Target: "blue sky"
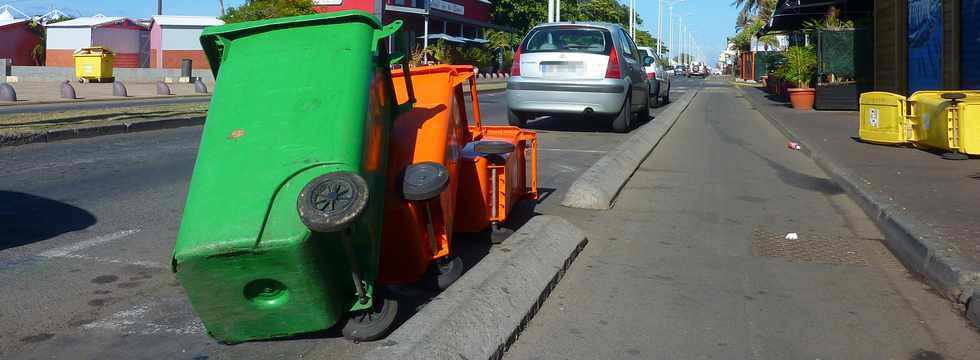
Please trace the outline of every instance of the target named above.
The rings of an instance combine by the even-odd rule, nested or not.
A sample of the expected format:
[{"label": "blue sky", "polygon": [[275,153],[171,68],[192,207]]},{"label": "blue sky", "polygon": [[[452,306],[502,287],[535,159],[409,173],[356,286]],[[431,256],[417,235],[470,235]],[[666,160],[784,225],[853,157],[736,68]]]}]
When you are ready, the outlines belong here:
[{"label": "blue sky", "polygon": [[[711,61],[725,48],[725,38],[734,34],[734,26],[737,10],[730,5],[730,0],[674,0],[674,16],[682,16],[688,29],[694,31],[705,56]],[[135,18],[145,18],[155,13],[156,0],[0,0],[0,4],[10,4],[30,14],[45,13],[54,6],[74,16],[88,16],[100,13],[109,16],[125,16]],[[218,0],[164,0],[164,13],[174,15],[219,15]],[[656,37],[657,27],[658,0],[634,0],[640,15],[646,23],[641,27],[647,30]],[[672,1],[664,0],[664,38],[667,39],[667,5]],[[245,0],[225,0],[225,6],[237,6]],[[619,0],[627,4],[629,0]]]},{"label": "blue sky", "polygon": [[[677,23],[676,16],[684,16],[683,22],[690,31],[694,32],[696,39],[709,63],[714,63],[720,53],[725,50],[727,37],[732,37],[735,33],[734,25],[737,15],[737,9],[730,5],[731,0],[691,0],[681,1],[673,0],[674,5],[675,27]],[[658,0],[634,0],[644,24],[640,27],[650,32],[653,36],[657,38],[657,26]],[[665,42],[667,37],[667,27],[668,5],[671,1],[663,0],[664,8],[663,27]],[[628,0],[620,0],[628,4]]]}]

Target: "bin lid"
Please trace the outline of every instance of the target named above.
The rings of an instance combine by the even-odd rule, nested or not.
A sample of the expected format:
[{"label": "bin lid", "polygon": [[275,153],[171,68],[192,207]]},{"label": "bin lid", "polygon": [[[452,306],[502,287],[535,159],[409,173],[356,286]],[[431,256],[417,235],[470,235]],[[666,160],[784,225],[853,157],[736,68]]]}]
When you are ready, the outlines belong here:
[{"label": "bin lid", "polygon": [[113,54],[112,50],[106,47],[102,46],[95,46],[91,47],[84,47],[77,50],[72,54],[77,55],[111,55]]},{"label": "bin lid", "polygon": [[378,30],[382,30],[382,25],[376,17],[362,10],[348,10],[335,12],[289,17],[243,22],[205,28],[200,36],[200,40],[213,74],[217,76],[221,58],[222,39],[233,39],[237,37],[250,35],[268,30],[317,25],[356,22],[362,22],[371,26]]}]

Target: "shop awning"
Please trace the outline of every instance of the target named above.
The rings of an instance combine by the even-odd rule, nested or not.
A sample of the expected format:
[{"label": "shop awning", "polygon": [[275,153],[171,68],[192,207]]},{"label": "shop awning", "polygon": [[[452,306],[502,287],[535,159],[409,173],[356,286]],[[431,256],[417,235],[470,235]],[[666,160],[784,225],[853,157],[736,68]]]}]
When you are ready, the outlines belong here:
[{"label": "shop awning", "polygon": [[768,24],[759,31],[759,35],[782,32],[793,31],[802,29],[804,22],[824,18],[832,6],[840,10],[840,16],[844,19],[853,19],[871,16],[873,10],[871,1],[853,0],[779,0],[771,18]]},{"label": "shop awning", "polygon": [[[436,41],[441,40],[449,42],[464,44],[466,43],[468,39],[460,37],[453,36],[442,33],[435,34],[428,34],[428,41]],[[426,37],[425,36],[420,36],[416,38],[422,39]]]}]

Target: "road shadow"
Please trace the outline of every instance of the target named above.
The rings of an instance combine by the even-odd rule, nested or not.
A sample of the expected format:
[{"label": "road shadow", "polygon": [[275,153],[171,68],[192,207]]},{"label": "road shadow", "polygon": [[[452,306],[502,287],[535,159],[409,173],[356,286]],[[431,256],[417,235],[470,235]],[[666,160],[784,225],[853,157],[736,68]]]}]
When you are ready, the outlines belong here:
[{"label": "road shadow", "polygon": [[97,220],[95,216],[86,210],[58,201],[24,193],[8,191],[0,191],[0,250],[25,245],[55,237],[65,233],[81,230],[89,227],[95,224]]},{"label": "road shadow", "polygon": [[[592,115],[588,116],[584,115],[556,115],[554,116],[547,116],[528,121],[525,128],[533,130],[569,132],[592,133],[600,132],[605,133],[615,133],[611,127],[611,117]],[[633,120],[631,131],[645,124],[656,117],[652,114],[647,120]]]}]

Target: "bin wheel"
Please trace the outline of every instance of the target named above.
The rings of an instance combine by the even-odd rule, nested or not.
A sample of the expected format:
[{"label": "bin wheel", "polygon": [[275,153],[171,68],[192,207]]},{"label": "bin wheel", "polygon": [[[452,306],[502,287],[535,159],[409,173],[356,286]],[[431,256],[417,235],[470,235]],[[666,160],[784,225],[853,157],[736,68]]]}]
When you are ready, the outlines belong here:
[{"label": "bin wheel", "polygon": [[434,162],[428,161],[410,165],[406,168],[402,185],[402,191],[405,199],[411,201],[419,201],[432,199],[438,196],[447,187],[449,180],[449,173],[447,168],[441,164]]},{"label": "bin wheel", "polygon": [[463,273],[464,265],[462,259],[456,255],[450,258],[437,260],[434,264],[436,277],[436,285],[439,290],[444,290],[460,278]]},{"label": "bin wheel", "polygon": [[365,341],[374,341],[385,337],[393,328],[397,319],[399,310],[399,305],[398,301],[384,294],[376,289],[372,308],[352,313],[348,318],[341,331],[344,337],[356,342]]},{"label": "bin wheel", "polygon": [[510,229],[494,226],[492,226],[490,234],[490,240],[492,244],[501,244],[515,232]]},{"label": "bin wheel", "polygon": [[612,121],[611,126],[613,131],[619,133],[624,133],[629,131],[630,127],[630,121],[632,117],[632,102],[631,95],[627,95],[627,97],[620,112]]},{"label": "bin wheel", "polygon": [[297,199],[297,209],[302,222],[310,229],[317,232],[331,232],[343,230],[356,220],[366,207],[368,198],[368,187],[364,179],[352,172],[333,172],[316,177],[301,190]]},{"label": "bin wheel", "polygon": [[515,145],[511,142],[496,140],[485,140],[475,142],[473,147],[474,151],[484,154],[493,155],[507,154],[513,152],[515,149]]}]

